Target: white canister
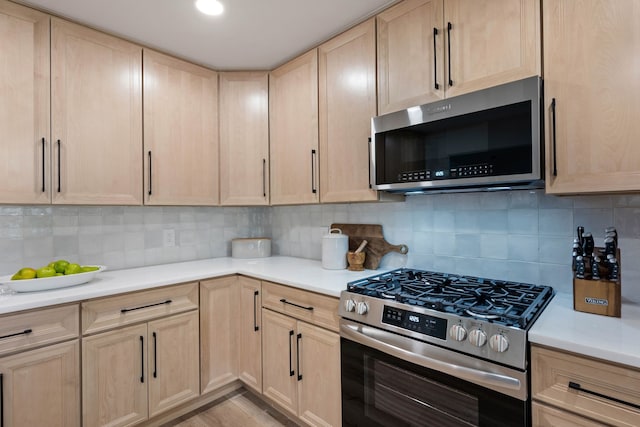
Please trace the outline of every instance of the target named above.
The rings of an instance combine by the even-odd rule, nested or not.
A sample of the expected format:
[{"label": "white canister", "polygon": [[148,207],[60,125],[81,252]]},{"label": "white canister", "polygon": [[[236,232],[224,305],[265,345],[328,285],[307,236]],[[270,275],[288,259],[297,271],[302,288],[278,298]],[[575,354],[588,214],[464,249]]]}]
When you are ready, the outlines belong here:
[{"label": "white canister", "polygon": [[348,236],[343,234],[340,229],[335,228],[329,230],[329,234],[323,236],[322,241],[322,267],[326,269],[345,269],[347,266],[347,261],[346,257],[348,250]]}]

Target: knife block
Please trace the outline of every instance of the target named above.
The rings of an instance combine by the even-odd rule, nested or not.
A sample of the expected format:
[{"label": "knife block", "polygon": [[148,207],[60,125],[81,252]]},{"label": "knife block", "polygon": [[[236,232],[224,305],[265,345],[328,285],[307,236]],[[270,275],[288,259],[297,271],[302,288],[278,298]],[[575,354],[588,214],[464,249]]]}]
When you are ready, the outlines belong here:
[{"label": "knife block", "polygon": [[[618,281],[612,281],[604,279],[598,280],[591,280],[576,278],[574,272],[573,283],[574,310],[589,313],[614,317],[621,317],[621,272],[618,276]],[[620,250],[618,249],[616,255],[619,265],[621,266]],[[597,250],[603,250],[603,248],[594,248]]]}]

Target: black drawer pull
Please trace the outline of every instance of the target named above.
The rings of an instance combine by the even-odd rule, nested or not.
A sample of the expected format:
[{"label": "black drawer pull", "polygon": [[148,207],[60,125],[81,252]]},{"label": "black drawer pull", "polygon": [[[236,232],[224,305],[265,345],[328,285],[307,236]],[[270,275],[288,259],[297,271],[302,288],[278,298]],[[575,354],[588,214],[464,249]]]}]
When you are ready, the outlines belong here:
[{"label": "black drawer pull", "polygon": [[140,341],[141,355],[141,374],[140,379],[141,383],[144,383],[144,338],[143,336],[139,336]]},{"label": "black drawer pull", "polygon": [[30,329],[25,329],[24,331],[10,334],[2,336],[0,336],[0,339],[3,339],[21,335],[25,335],[31,333],[32,333],[32,329],[28,328]]},{"label": "black drawer pull", "polygon": [[137,307],[131,308],[125,308],[121,309],[121,313],[123,313],[123,314],[128,312],[142,309],[161,305],[169,304],[173,301],[171,300],[167,300],[165,301],[156,303]]},{"label": "black drawer pull", "polygon": [[294,306],[305,310],[311,311],[315,308],[312,306],[304,306],[294,303],[290,302],[283,298],[279,300],[281,301],[280,302]]},{"label": "black drawer pull", "polygon": [[575,390],[592,395],[618,403],[638,409],[640,409],[640,405],[625,401],[620,399],[605,395],[601,393],[586,389],[582,388],[580,384],[571,381],[568,383],[568,387]]},{"label": "black drawer pull", "polygon": [[255,289],[254,294],[254,331],[259,331],[259,326],[257,323],[257,300],[259,295],[259,291]]}]

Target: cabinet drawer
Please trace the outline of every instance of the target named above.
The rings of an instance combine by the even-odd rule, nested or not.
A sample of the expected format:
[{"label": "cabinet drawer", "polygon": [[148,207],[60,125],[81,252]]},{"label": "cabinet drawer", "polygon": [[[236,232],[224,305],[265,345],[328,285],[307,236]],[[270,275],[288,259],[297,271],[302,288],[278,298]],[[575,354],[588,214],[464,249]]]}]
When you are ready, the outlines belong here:
[{"label": "cabinet drawer", "polygon": [[535,402],[532,403],[533,425],[535,427],[600,427],[602,424],[587,419],[571,413],[554,408]]},{"label": "cabinet drawer", "polygon": [[77,337],[79,333],[79,311],[78,304],[58,307],[42,309],[21,313],[8,315],[0,317],[0,355],[6,354],[27,349],[46,344],[50,344]]},{"label": "cabinet drawer", "polygon": [[198,308],[199,301],[198,296],[198,282],[193,282],[180,285],[147,290],[123,295],[92,300],[82,303],[82,334],[86,335],[138,322],[145,321],[172,314],[184,312]]},{"label": "cabinet drawer", "polygon": [[263,307],[282,313],[337,332],[339,329],[339,322],[338,309],[339,299],[299,289],[267,282],[263,282],[262,288],[263,292]]},{"label": "cabinet drawer", "polygon": [[640,418],[640,409],[634,406],[640,406],[640,370],[549,349],[533,346],[532,351],[532,394],[534,399],[598,421],[617,426],[637,426]]}]

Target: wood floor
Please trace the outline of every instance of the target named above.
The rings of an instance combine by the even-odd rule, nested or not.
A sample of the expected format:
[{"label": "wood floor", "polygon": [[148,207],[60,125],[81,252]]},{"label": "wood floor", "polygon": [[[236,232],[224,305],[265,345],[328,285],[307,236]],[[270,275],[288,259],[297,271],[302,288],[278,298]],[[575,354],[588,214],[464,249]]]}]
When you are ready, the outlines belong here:
[{"label": "wood floor", "polygon": [[241,389],[203,407],[183,416],[162,427],[262,427],[296,427],[296,424],[245,389]]}]

